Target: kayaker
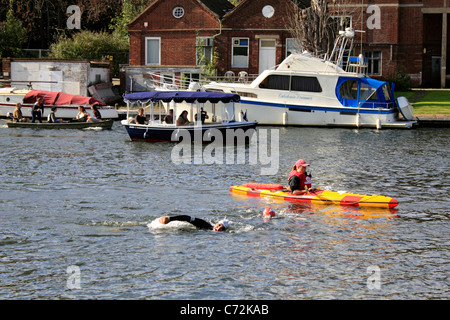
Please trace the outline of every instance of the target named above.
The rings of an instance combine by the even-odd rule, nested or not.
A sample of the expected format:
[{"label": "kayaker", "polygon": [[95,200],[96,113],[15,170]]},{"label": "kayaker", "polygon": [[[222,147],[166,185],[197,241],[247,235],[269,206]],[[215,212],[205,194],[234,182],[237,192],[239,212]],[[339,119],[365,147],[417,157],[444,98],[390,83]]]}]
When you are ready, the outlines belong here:
[{"label": "kayaker", "polygon": [[172,221],[182,221],[187,222],[191,224],[200,229],[204,229],[216,231],[224,231],[229,227],[229,223],[225,220],[221,221],[213,226],[208,222],[204,220],[197,218],[192,217],[188,215],[180,215],[171,217],[167,216],[159,217],[158,221],[162,224],[167,224]]},{"label": "kayaker", "polygon": [[290,173],[288,178],[288,182],[290,190],[293,194],[303,194],[313,190],[311,187],[311,176],[306,173],[306,169],[309,165],[303,159],[299,159],[295,164],[292,169]]}]

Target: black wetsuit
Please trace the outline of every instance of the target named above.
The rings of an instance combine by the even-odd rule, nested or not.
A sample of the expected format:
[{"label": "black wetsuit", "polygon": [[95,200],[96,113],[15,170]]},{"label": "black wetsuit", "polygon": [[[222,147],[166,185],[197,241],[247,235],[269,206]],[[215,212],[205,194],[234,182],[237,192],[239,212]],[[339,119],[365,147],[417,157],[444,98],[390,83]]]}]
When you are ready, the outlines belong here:
[{"label": "black wetsuit", "polygon": [[213,225],[204,220],[196,218],[186,215],[179,215],[177,216],[169,217],[169,222],[172,221],[182,221],[190,223],[196,227],[202,229],[213,230]]}]

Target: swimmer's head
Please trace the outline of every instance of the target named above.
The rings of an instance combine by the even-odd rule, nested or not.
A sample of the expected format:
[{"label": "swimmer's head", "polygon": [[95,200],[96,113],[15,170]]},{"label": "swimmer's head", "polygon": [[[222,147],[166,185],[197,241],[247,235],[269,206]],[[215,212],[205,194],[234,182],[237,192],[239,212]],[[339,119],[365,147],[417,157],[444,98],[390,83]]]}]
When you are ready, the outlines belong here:
[{"label": "swimmer's head", "polygon": [[221,221],[215,225],[214,224],[213,230],[216,231],[224,231],[229,228],[229,222],[227,220],[223,220]]},{"label": "swimmer's head", "polygon": [[264,217],[273,217],[275,216],[275,212],[269,207],[268,207],[264,209],[263,214]]}]

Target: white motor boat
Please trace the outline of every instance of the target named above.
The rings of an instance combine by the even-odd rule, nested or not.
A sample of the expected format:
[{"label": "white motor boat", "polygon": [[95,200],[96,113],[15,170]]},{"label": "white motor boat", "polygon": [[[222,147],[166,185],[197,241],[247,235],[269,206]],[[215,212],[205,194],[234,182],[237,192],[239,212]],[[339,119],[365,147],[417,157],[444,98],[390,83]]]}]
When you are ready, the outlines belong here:
[{"label": "white motor boat", "polygon": [[276,69],[263,71],[251,84],[237,83],[226,83],[212,82],[203,86],[204,91],[212,92],[235,93],[241,97],[240,102],[235,105],[237,114],[246,114],[249,119],[255,120],[261,125],[329,126],[347,127],[410,128],[417,123],[414,119],[413,108],[405,97],[394,99],[394,86],[385,81],[376,80],[364,75],[363,71],[367,64],[362,56],[348,58],[347,66],[343,69],[344,49],[338,46],[348,41],[352,42],[354,33],[350,28],[340,34],[331,57],[336,56],[336,60],[319,58],[307,53],[294,53],[287,57]]}]

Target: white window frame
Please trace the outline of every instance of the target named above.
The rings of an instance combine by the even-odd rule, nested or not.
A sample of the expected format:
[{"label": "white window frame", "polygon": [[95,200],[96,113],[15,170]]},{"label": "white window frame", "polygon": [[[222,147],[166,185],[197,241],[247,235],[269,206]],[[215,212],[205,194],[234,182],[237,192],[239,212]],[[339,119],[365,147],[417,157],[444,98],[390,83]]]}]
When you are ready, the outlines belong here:
[{"label": "white window frame", "polygon": [[[201,54],[205,55],[206,60],[207,64],[213,61],[214,49],[214,42],[212,37],[197,37],[196,40],[196,65],[200,67],[201,64],[198,58],[199,52],[201,49]],[[206,57],[205,52],[206,48],[210,48],[210,53],[208,57]]]},{"label": "white window frame", "polygon": [[[232,48],[231,53],[232,57],[232,63],[231,67],[234,68],[249,68],[249,64],[250,46],[250,42],[249,38],[243,37],[233,37],[232,40]],[[236,65],[234,59],[235,61],[234,54],[234,48],[237,47],[242,47],[239,45],[235,45],[235,41],[237,40],[247,40],[247,54],[246,65]]]},{"label": "white window frame", "polygon": [[[145,65],[161,65],[161,38],[159,37],[145,37]],[[158,63],[149,63],[147,59],[148,59],[148,40],[158,40],[159,44],[158,53],[159,54],[158,59]]]},{"label": "white window frame", "polygon": [[[336,16],[331,16],[330,18],[337,22],[338,22],[339,26],[343,25],[343,29],[347,28],[348,27],[352,27],[353,21],[353,19],[351,15],[334,15]],[[344,20],[345,20],[348,19],[349,25],[346,24]],[[345,31],[340,29],[336,31]]]},{"label": "white window frame", "polygon": [[287,58],[289,50],[290,49],[296,49],[296,52],[301,53],[302,53],[303,49],[302,47],[298,48],[297,41],[295,38],[286,38],[286,46],[285,55]]},{"label": "white window frame", "polygon": [[[364,59],[365,57],[368,61],[368,65],[367,72],[368,75],[382,76],[383,54],[381,50],[367,50],[369,51],[364,51]],[[373,66],[376,62],[378,65],[379,72],[374,74],[373,70]],[[374,52],[379,53],[379,57],[375,58],[373,56]],[[371,72],[368,72],[370,68]],[[366,55],[371,55],[369,56]]]},{"label": "white window frame", "polygon": [[172,12],[173,16],[177,19],[179,19],[183,17],[185,13],[185,11],[183,7],[182,6],[178,6],[174,8]]}]

